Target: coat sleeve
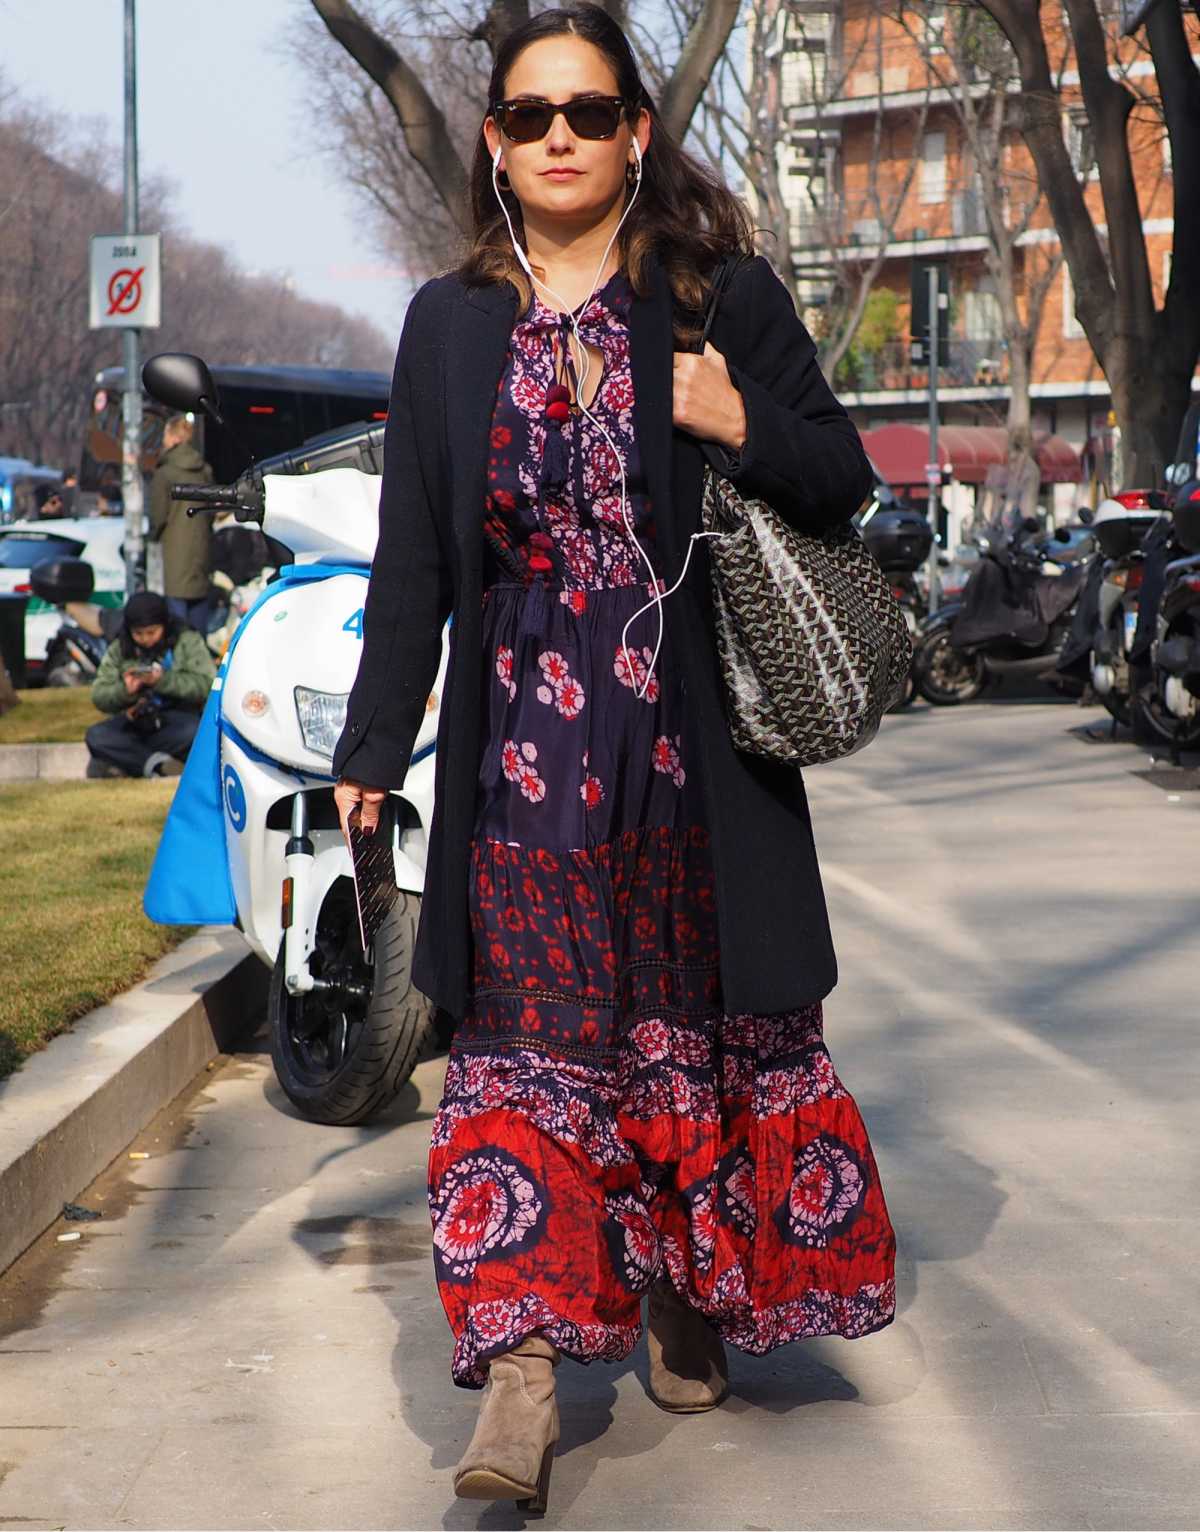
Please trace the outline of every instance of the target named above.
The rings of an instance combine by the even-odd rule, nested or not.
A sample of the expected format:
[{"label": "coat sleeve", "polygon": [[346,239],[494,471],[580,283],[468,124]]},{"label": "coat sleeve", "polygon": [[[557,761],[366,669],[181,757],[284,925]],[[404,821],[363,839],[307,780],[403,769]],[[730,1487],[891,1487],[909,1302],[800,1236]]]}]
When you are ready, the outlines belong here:
[{"label": "coat sleeve", "polygon": [[105,713],[116,714],[131,705],[134,699],[125,689],[121,667],[122,649],[119,640],[113,640],[107,647],[91,689],[92,702],[97,709]]},{"label": "coat sleeve", "polygon": [[421,462],[414,408],[414,386],[436,385],[436,370],[429,361],[436,339],[422,313],[430,290],[429,284],[411,300],[402,333],[392,382],[385,435],[378,538],[364,605],[363,646],[357,676],[348,700],[346,722],[333,756],[333,775],[374,787],[390,788],[402,785],[441,658],[443,629],[452,605],[451,567]]},{"label": "coat sleeve", "polygon": [[171,504],[169,495],[170,475],[164,468],[159,467],[152,476],[150,492],[150,538],[156,541],[161,539],[169,518]]},{"label": "coat sleeve", "polygon": [[215,674],[215,665],[204,639],[197,630],[186,629],[180,635],[174,647],[172,667],[161,676],[154,689],[161,695],[175,702],[201,709],[207,699]]},{"label": "coat sleeve", "polygon": [[747,359],[744,367],[727,359],[731,378],[743,397],[748,433],[739,454],[727,454],[715,464],[745,497],[761,498],[797,530],[817,530],[851,518],[871,488],[872,472],[857,431],[820,372],[814,341],[795,311],[792,298],[766,260],[756,256],[737,273],[722,307],[728,326],[736,326],[737,341],[730,353]]}]

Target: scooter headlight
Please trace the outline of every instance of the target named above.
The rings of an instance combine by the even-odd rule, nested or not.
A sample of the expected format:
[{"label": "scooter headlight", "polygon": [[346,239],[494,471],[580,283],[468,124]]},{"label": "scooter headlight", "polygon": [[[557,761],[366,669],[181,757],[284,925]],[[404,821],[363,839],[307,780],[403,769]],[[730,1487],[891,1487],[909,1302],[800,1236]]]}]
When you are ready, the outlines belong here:
[{"label": "scooter headlight", "polygon": [[296,709],[305,748],[331,760],[338,739],[344,726],[349,694],[328,693],[297,686],[294,691]]}]

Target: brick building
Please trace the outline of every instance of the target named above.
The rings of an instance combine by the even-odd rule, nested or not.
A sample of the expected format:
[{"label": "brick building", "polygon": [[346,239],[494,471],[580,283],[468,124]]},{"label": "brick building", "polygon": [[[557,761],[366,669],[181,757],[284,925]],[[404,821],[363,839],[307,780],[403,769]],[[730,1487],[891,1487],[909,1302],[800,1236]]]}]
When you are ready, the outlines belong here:
[{"label": "brick building", "polygon": [[[874,299],[864,344],[855,345],[834,374],[838,392],[863,431],[894,422],[924,423],[927,411],[927,370],[911,360],[910,301],[914,263],[944,262],[950,293],[949,338],[940,373],[941,420],[950,425],[1004,427],[1008,414],[1010,357],[989,249],[984,193],[954,94],[967,89],[980,112],[995,95],[994,76],[980,70],[961,83],[946,54],[945,29],[972,8],[927,4],[897,10],[851,0],[838,4],[793,2],[777,13],[781,104],[787,127],[781,150],[781,195],[789,210],[791,253],[801,297],[817,327],[835,262],[884,256],[873,284]],[[1010,228],[1019,229],[1013,248],[1014,291],[1022,314],[1029,289],[1047,283],[1032,359],[1031,408],[1035,436],[1064,438],[1079,455],[1083,483],[1047,490],[1042,500],[1062,515],[1096,493],[1111,469],[1108,384],[1074,315],[1070,280],[1030,156],[1018,134],[1005,132],[1000,152]],[[1134,88],[1149,99],[1130,118],[1130,142],[1157,302],[1169,272],[1173,224],[1169,145],[1153,106],[1155,76],[1148,54],[1134,41],[1120,46],[1121,65]],[[1063,130],[1098,224],[1105,216],[1068,40],[1063,37]]]}]

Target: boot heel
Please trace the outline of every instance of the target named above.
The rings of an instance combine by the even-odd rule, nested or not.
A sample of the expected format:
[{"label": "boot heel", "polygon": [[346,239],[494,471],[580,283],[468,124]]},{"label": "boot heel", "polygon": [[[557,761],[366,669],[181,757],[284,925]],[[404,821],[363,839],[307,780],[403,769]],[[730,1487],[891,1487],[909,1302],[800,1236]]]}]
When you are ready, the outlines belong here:
[{"label": "boot heel", "polygon": [[547,1447],[543,1456],[534,1495],[527,1499],[516,1501],[518,1508],[533,1516],[544,1515],[547,1507],[549,1483],[554,1459],[555,1443],[551,1442]]}]

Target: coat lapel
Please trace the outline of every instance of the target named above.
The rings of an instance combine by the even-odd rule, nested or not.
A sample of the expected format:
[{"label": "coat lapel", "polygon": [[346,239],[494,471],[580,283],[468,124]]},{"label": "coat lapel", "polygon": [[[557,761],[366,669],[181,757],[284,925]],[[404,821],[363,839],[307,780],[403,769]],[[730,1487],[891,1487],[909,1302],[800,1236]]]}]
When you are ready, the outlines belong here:
[{"label": "coat lapel", "polygon": [[464,290],[463,299],[452,308],[446,351],[445,389],[455,537],[464,560],[471,564],[481,549],[489,437],[498,385],[503,370],[515,317],[517,296],[514,288],[506,283]]}]

